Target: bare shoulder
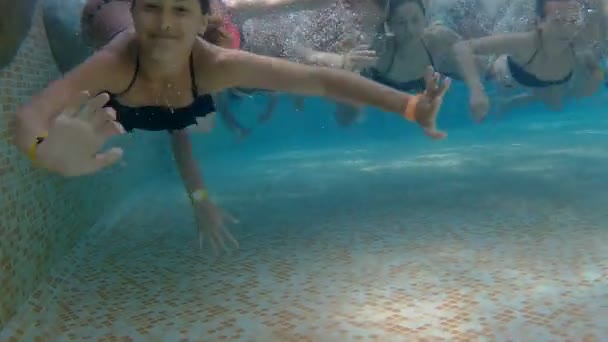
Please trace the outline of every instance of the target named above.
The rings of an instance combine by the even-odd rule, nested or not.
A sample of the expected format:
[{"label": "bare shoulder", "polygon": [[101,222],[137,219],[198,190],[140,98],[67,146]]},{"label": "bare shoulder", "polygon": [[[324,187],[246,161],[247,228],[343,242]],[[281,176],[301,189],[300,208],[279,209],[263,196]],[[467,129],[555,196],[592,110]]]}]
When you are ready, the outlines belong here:
[{"label": "bare shoulder", "polygon": [[439,22],[435,22],[427,27],[424,31],[424,37],[427,41],[440,44],[453,43],[463,39],[458,33],[451,29],[447,26]]},{"label": "bare shoulder", "polygon": [[535,31],[529,31],[527,32],[515,32],[501,33],[486,37],[478,38],[478,40],[487,39],[485,40],[490,40],[505,44],[514,44],[522,47],[527,49],[535,46],[538,42],[538,33]]},{"label": "bare shoulder", "polygon": [[117,92],[124,88],[129,83],[135,67],[136,56],[133,47],[132,40],[124,39],[120,39],[107,45],[95,52],[81,64],[66,74],[64,78],[75,82],[79,88],[83,88],[93,93],[103,91]]},{"label": "bare shoulder", "polygon": [[508,34],[503,34],[506,36],[511,38],[512,44],[516,47],[513,51],[512,56],[516,62],[523,63],[530,59],[530,58],[540,46],[540,35],[538,31],[534,30],[535,31],[520,32]]},{"label": "bare shoulder", "polygon": [[487,55],[509,55],[518,60],[524,56],[529,56],[536,47],[538,34],[534,31],[530,32],[501,33],[462,41],[455,44],[455,47],[468,46],[474,50],[476,54]]},{"label": "bare shoulder", "polygon": [[194,69],[197,80],[197,85],[206,92],[213,93],[225,89],[227,84],[231,84],[232,75],[238,71],[234,68],[242,63],[241,62],[246,60],[249,53],[239,50],[223,48],[199,39],[195,45],[193,54],[194,62]]},{"label": "bare shoulder", "polygon": [[442,55],[448,51],[450,51],[454,44],[462,40],[461,36],[453,30],[446,26],[440,23],[433,23],[425,29],[423,34],[424,40],[429,48],[433,53],[438,53]]}]

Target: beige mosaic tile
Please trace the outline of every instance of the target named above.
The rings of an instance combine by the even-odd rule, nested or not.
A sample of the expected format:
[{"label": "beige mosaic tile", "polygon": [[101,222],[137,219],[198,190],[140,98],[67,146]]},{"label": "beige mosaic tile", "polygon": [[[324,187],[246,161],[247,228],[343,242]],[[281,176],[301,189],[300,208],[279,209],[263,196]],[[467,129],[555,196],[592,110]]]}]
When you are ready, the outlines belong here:
[{"label": "beige mosaic tile", "polygon": [[[47,275],[51,266],[67,253],[87,229],[94,224],[104,210],[118,201],[128,193],[126,185],[136,187],[147,180],[139,177],[149,166],[156,170],[162,170],[158,175],[166,174],[172,165],[168,148],[167,136],[154,135],[122,137],[114,142],[123,146],[126,151],[125,163],[129,166],[118,166],[97,176],[68,180],[48,175],[45,171],[34,170],[26,159],[11,143],[14,114],[18,106],[28,100],[34,93],[48,84],[50,80],[60,77],[51,55],[43,25],[41,9],[37,8],[31,29],[12,63],[7,67],[0,70],[0,328],[8,321]],[[148,145],[146,150],[138,152],[139,147]],[[164,163],[168,168],[160,168]]]},{"label": "beige mosaic tile", "polygon": [[[373,157],[375,147],[360,153],[358,158],[379,166],[391,163],[403,166],[385,171],[366,171],[365,161],[348,167],[343,152],[328,153],[325,167],[317,165],[307,179],[292,177],[274,178],[277,171],[296,173],[324,156],[288,154],[278,158],[244,162],[237,169],[221,162],[209,163],[208,178],[227,178],[214,184],[217,200],[244,222],[234,229],[243,247],[238,251],[219,257],[199,251],[191,211],[180,186],[161,184],[138,194],[105,224],[94,227],[0,335],[4,340],[196,341],[605,341],[608,337],[608,278],[607,217],[603,208],[608,195],[594,190],[603,182],[599,177],[562,177],[576,172],[577,155],[549,157],[545,160],[551,171],[522,173],[511,166],[526,169],[563,147],[548,148],[533,144],[524,151],[505,145],[480,150],[459,168],[434,166],[437,160],[455,159],[469,147],[439,148],[431,154],[388,158]],[[601,143],[576,146],[589,155],[601,152]],[[596,159],[594,173],[603,174],[608,168]],[[425,163],[427,172],[421,174],[415,163]],[[251,177],[233,181],[242,172]],[[426,178],[442,181],[424,182]]]}]

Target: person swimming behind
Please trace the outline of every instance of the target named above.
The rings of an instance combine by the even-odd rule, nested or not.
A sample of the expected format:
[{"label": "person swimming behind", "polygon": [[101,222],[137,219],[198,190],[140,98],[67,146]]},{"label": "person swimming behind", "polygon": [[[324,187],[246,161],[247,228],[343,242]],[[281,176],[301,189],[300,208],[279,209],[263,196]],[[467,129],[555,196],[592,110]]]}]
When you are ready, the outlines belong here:
[{"label": "person swimming behind", "polygon": [[[458,67],[452,48],[453,44],[460,40],[460,36],[444,25],[434,24],[427,26],[426,15],[426,9],[422,0],[387,0],[385,21],[379,24],[377,34],[372,46],[378,58],[375,65],[363,69],[361,74],[373,80],[397,90],[416,93],[423,91],[425,86],[424,75],[426,67],[430,65],[439,72],[448,76],[453,79],[460,79]],[[362,112],[351,106],[340,104],[337,110],[338,121],[343,125],[348,125],[361,119]]]},{"label": "person swimming behind", "polygon": [[424,71],[429,65],[442,74],[449,75],[452,79],[459,78],[458,66],[451,46],[460,40],[460,36],[450,29],[440,24],[426,25],[426,10],[422,0],[387,0],[387,12],[386,21],[379,25],[378,33],[373,46],[378,58],[377,64],[363,71],[364,75],[378,82],[402,91],[413,92],[420,92],[424,90]]},{"label": "person swimming behind", "polygon": [[[209,0],[135,0],[127,4],[129,16],[117,21],[111,10],[97,20],[98,29],[91,32],[111,39],[92,55],[61,78],[52,82],[17,110],[14,143],[37,166],[64,176],[77,176],[94,173],[116,163],[124,152],[116,147],[101,152],[110,137],[134,130],[165,130],[171,132],[175,144],[181,144],[182,149],[174,148],[175,157],[181,161],[179,170],[193,204],[201,236],[206,235],[220,247],[226,239],[236,243],[227,230],[223,213],[210,199],[201,178],[196,161],[192,158],[191,147],[186,129],[196,125],[199,119],[215,111],[211,94],[233,87],[257,88],[306,95],[331,97],[357,105],[370,105],[399,115],[420,125],[426,134],[435,139],[445,138],[445,133],[436,130],[436,118],[442,99],[450,84],[429,68],[426,75],[427,85],[425,92],[414,96],[397,91],[349,72],[331,69],[306,66],[280,59],[262,56],[214,45],[198,36],[202,34],[217,43],[224,36],[217,25],[210,27],[211,13]],[[114,12],[123,12],[124,8],[114,5]],[[110,25],[117,31],[106,30]],[[124,0],[113,3],[125,5]]]},{"label": "person swimming behind", "polygon": [[[239,40],[239,44],[233,44],[232,48],[241,49],[248,52],[272,57],[289,58],[285,53],[287,41],[287,35],[292,25],[285,27],[286,18],[290,18],[293,14],[267,15],[263,18],[251,18],[245,21],[242,15],[237,15],[238,20],[234,20],[233,10],[225,2],[217,0],[214,3],[223,17],[229,19],[231,24],[230,29]],[[264,109],[257,114],[257,123],[266,123],[272,118],[279,101],[280,96],[291,98],[296,111],[302,110],[304,100],[302,96],[282,94],[275,92],[261,89],[241,88],[231,88],[216,95],[216,101],[219,115],[226,127],[240,139],[248,136],[252,131],[254,127],[244,125],[237,117],[236,113],[232,109],[232,105],[239,102],[248,100],[255,96],[264,96],[268,99]]]},{"label": "person swimming behind", "polygon": [[583,20],[580,3],[573,0],[536,0],[537,28],[531,31],[490,36],[456,43],[454,47],[466,83],[470,91],[470,106],[473,116],[480,121],[486,116],[489,109],[489,101],[474,61],[474,54],[503,56],[495,61],[493,68],[494,79],[504,86],[511,87],[518,85],[531,89],[552,108],[558,108],[567,83],[571,80],[575,66],[578,62],[572,43]]}]

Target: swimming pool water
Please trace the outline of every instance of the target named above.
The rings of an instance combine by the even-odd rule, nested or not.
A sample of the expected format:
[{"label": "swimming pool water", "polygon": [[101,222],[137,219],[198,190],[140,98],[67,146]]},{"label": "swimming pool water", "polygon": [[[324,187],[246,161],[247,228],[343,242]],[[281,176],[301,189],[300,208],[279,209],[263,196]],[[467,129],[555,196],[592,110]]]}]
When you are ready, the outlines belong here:
[{"label": "swimming pool water", "polygon": [[330,144],[266,144],[214,155],[200,154],[211,193],[220,205],[240,218],[241,224],[232,228],[242,249],[220,258],[199,250],[191,210],[178,180],[164,179],[134,194],[117,212],[95,226],[2,332],[0,339],[52,340],[221,341],[359,341],[465,340],[602,341],[608,337],[608,223],[606,190],[608,121],[598,109],[598,113],[576,112],[511,119],[474,128],[454,125],[448,141],[428,143],[420,137],[390,141],[352,140]]}]

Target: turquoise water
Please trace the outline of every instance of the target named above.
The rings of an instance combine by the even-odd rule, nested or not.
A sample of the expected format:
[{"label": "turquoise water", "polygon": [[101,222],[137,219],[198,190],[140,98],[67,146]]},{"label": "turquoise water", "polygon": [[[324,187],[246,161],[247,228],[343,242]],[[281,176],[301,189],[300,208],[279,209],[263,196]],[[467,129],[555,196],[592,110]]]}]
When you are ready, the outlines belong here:
[{"label": "turquoise water", "polygon": [[[451,134],[446,141],[430,141],[413,125],[391,115],[368,109],[368,121],[352,128],[338,128],[328,112],[329,105],[317,99],[307,102],[305,112],[294,113],[284,100],[272,122],[256,128],[251,138],[237,143],[224,131],[194,137],[195,147],[211,196],[217,204],[238,217],[242,223],[230,228],[242,247],[219,257],[200,249],[188,199],[177,177],[162,178],[132,196],[122,207],[90,230],[70,255],[53,270],[50,279],[0,334],[0,339],[19,336],[24,340],[42,340],[229,341],[407,341],[427,340],[556,341],[576,340],[603,341],[608,338],[608,223],[606,191],[608,123],[601,96],[568,106],[558,114],[534,107],[476,125],[469,120],[463,89],[454,86],[444,104],[439,124]],[[253,123],[264,100],[257,98],[243,104],[238,116]]]},{"label": "turquoise water", "polygon": [[[370,212],[382,211],[385,205],[399,202],[404,213],[419,208],[430,215],[441,213],[442,220],[458,221],[458,210],[468,211],[488,207],[488,203],[496,203],[496,209],[486,213],[502,217],[508,225],[510,214],[501,212],[500,207],[504,204],[519,206],[524,215],[548,217],[553,209],[556,215],[566,210],[584,211],[586,216],[603,218],[607,198],[603,190],[608,167],[604,145],[608,139],[608,116],[604,108],[608,100],[603,92],[589,99],[568,101],[561,112],[547,111],[539,104],[498,116],[491,113],[482,124],[473,123],[468,112],[468,95],[462,84],[456,84],[447,95],[439,119],[439,127],[450,134],[446,140],[434,141],[424,136],[419,128],[395,115],[367,107],[365,122],[349,127],[340,127],[332,120],[333,104],[321,99],[308,99],[303,112],[294,112],[289,98],[283,98],[274,118],[268,123],[256,126],[250,138],[237,142],[227,137],[229,132],[215,132],[213,137],[197,136],[194,141],[208,187],[224,208],[237,215],[246,227],[264,226],[263,220],[272,220],[273,215],[289,212],[294,222],[309,216],[305,206],[330,206],[340,213],[343,206]],[[265,101],[262,96],[241,102],[240,120],[254,122]],[[266,200],[283,203],[281,207],[262,217],[255,207]],[[218,143],[221,147],[214,150],[213,139],[219,136],[226,138]],[[443,215],[442,210],[450,212],[453,216]]]},{"label": "turquoise water", "polygon": [[[164,170],[151,168],[140,176],[154,178],[146,189],[124,189],[128,198],[88,231],[0,333],[0,341],[317,341],[321,342],[348,341],[608,341],[608,194],[606,190],[608,127],[606,90],[588,100],[569,100],[561,112],[549,112],[540,104],[498,116],[492,111],[483,125],[473,123],[468,112],[468,93],[462,83],[455,82],[440,111],[439,126],[450,134],[445,141],[431,141],[419,128],[397,116],[366,107],[366,121],[351,127],[338,127],[333,118],[334,105],[323,99],[307,99],[303,112],[294,112],[290,97],[284,95],[274,117],[267,124],[254,124],[267,99],[257,96],[233,105],[239,120],[254,128],[251,137],[238,141],[220,123],[211,135],[193,135],[195,154],[214,203],[239,218],[241,223],[230,227],[241,248],[216,257],[206,247],[200,251],[191,207],[173,163],[168,160]],[[46,1],[61,4],[61,10],[46,10],[47,20],[60,15],[65,27],[55,32],[47,25],[51,46],[60,51],[59,42],[72,41],[79,25],[80,6],[64,6],[63,2]],[[137,132],[132,139],[154,132]],[[66,70],[71,61],[59,61]]]},{"label": "turquoise water", "polygon": [[[364,122],[348,127],[341,127],[336,124],[333,117],[334,107],[332,103],[318,98],[308,98],[302,111],[296,113],[290,99],[287,95],[282,98],[273,118],[268,123],[256,124],[257,116],[264,108],[267,100],[264,96],[255,96],[232,105],[237,111],[237,117],[248,127],[254,127],[252,135],[243,140],[236,139],[224,129],[219,118],[217,130],[210,136],[194,135],[196,149],[201,152],[201,157],[212,155],[221,158],[236,155],[240,158],[264,152],[298,149],[337,148],[337,149],[376,143],[384,143],[401,145],[401,151],[421,153],[463,144],[476,144],[499,143],[499,139],[516,139],[519,143],[531,142],[543,139],[559,138],[562,133],[566,135],[570,134],[569,128],[581,130],[587,129],[592,131],[602,124],[608,99],[603,91],[592,98],[580,100],[567,100],[561,112],[552,112],[547,110],[540,104],[518,109],[498,116],[493,106],[487,118],[482,124],[477,124],[472,121],[468,108],[468,93],[462,83],[456,81],[446,96],[438,120],[438,127],[448,132],[448,138],[443,141],[433,141],[424,136],[418,127],[391,113],[386,113],[370,107],[365,108],[366,115]],[[569,138],[574,143],[598,136],[592,132],[588,134],[578,134]],[[388,151],[384,149],[375,152],[388,156]]]},{"label": "turquoise water", "polygon": [[[265,108],[266,100],[265,96],[255,96],[249,99],[243,100],[233,106],[238,112],[238,118],[249,126],[256,127],[251,137],[238,145],[238,150],[253,149],[262,146],[284,147],[288,146],[301,147],[319,147],[345,143],[365,141],[381,141],[423,143],[429,146],[433,146],[429,140],[424,138],[416,126],[406,122],[395,114],[384,113],[374,108],[365,108],[366,116],[365,122],[349,127],[339,127],[335,122],[332,115],[334,108],[333,104],[318,98],[308,98],[303,112],[295,112],[289,98],[285,96],[281,100],[274,117],[266,124],[256,125],[257,114]],[[584,110],[585,113],[602,113],[602,99],[605,95],[598,95],[591,99],[567,101],[562,112],[548,112],[540,103],[498,116],[492,113],[493,107],[485,122],[481,125],[473,124],[468,109],[468,93],[460,82],[455,82],[447,95],[439,117],[439,127],[448,131],[459,130],[446,141],[439,144],[445,145],[469,136],[484,135],[490,132],[508,135],[509,124],[517,122],[525,125],[525,119],[531,123],[542,123],[549,124],[557,120],[569,120],[576,116],[576,112]],[[209,144],[209,138],[195,137],[201,141],[201,148],[205,148],[204,144]],[[216,132],[211,142],[225,134]],[[224,147],[228,145],[222,140]],[[212,143],[213,147],[218,146]]]}]

